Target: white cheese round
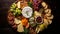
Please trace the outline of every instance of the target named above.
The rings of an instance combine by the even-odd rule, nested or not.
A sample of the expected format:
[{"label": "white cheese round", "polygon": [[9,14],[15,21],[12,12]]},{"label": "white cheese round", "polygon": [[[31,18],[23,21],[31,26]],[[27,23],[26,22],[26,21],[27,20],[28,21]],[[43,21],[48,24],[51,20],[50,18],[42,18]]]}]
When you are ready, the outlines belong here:
[{"label": "white cheese round", "polygon": [[31,7],[27,6],[28,7],[24,7],[22,11],[22,15],[27,18],[30,18],[32,15],[33,11]]}]

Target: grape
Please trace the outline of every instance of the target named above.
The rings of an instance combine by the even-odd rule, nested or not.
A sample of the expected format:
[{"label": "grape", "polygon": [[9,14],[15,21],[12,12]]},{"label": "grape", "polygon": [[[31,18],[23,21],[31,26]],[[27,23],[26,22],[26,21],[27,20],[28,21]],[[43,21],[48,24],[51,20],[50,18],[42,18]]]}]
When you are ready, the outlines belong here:
[{"label": "grape", "polygon": [[14,2],[11,7],[11,9],[12,9],[16,8],[16,4]]},{"label": "grape", "polygon": [[9,9],[12,11],[14,11],[14,9]]},{"label": "grape", "polygon": [[39,4],[37,0],[33,0],[33,6],[34,10],[38,10],[38,8]]},{"label": "grape", "polygon": [[14,2],[10,8],[10,11],[13,12],[13,15],[16,15],[14,16],[19,15],[21,14],[21,9],[17,8],[15,3]]}]

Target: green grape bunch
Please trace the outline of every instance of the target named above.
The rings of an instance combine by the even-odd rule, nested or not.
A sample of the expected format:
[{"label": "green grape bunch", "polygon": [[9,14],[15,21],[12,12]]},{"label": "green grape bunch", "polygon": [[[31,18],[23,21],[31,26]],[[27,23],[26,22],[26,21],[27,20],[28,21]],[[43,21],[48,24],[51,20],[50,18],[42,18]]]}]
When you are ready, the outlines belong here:
[{"label": "green grape bunch", "polygon": [[16,3],[13,3],[11,7],[10,6],[10,10],[15,16],[20,15],[21,15],[21,9],[17,7]]}]

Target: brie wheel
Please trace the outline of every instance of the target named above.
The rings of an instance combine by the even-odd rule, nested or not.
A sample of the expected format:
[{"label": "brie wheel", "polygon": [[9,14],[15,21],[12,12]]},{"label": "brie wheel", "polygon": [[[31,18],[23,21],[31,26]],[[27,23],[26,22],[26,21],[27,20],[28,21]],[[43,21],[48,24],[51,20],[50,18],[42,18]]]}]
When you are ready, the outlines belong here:
[{"label": "brie wheel", "polygon": [[27,6],[28,7],[24,7],[22,11],[22,15],[27,18],[30,18],[32,15],[33,11],[31,7]]}]

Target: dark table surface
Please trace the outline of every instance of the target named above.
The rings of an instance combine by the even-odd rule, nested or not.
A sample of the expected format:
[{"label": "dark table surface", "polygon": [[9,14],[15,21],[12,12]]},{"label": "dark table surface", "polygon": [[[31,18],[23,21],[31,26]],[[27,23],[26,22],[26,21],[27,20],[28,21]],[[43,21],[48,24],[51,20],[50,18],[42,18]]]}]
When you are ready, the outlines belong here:
[{"label": "dark table surface", "polygon": [[[7,12],[9,9],[9,8],[13,2],[17,1],[15,0],[0,0],[0,33],[11,34],[17,34],[11,27],[8,23],[7,20]],[[54,33],[52,34],[57,33],[57,27],[58,29],[57,24],[59,18],[57,18],[59,15],[58,16],[59,12],[57,12],[57,6],[56,8],[57,4],[56,0],[44,0],[47,4],[48,2],[48,4],[51,8],[52,9],[52,13],[54,16],[54,18],[52,24],[48,26],[48,28],[41,32],[39,33],[43,34],[43,33],[47,34],[51,34]]]}]

